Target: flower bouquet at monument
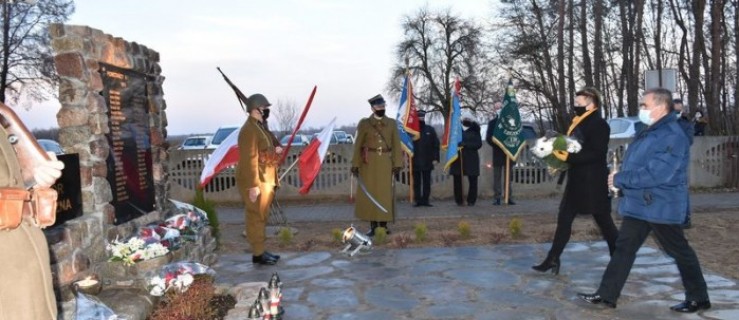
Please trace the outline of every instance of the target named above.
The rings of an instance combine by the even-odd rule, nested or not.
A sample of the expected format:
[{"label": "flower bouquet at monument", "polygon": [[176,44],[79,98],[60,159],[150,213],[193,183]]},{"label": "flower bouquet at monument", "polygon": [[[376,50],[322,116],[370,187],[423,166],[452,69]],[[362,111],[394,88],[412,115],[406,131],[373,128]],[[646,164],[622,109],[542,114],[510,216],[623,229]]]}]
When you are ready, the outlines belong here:
[{"label": "flower bouquet at monument", "polygon": [[151,278],[149,282],[149,293],[154,296],[161,296],[168,291],[175,290],[179,293],[185,292],[193,282],[195,274],[196,275],[206,274],[212,276],[216,273],[212,269],[207,266],[198,263],[188,262],[177,262],[163,266],[158,275]]},{"label": "flower bouquet at monument", "polygon": [[174,228],[168,227],[164,222],[159,224],[151,224],[139,228],[138,236],[144,240],[146,244],[156,243],[160,243],[164,246],[171,249],[175,249],[179,247],[181,243],[181,232]]},{"label": "flower bouquet at monument", "polygon": [[169,252],[168,248],[157,242],[148,244],[142,239],[138,237],[133,237],[124,242],[120,242],[117,238],[107,245],[106,248],[111,254],[109,261],[120,261],[127,265],[132,265],[139,261],[147,260],[165,255]]},{"label": "flower bouquet at monument", "polygon": [[554,155],[555,151],[563,151],[569,153],[577,153],[583,148],[578,141],[568,136],[550,130],[542,137],[536,140],[535,144],[530,149],[533,155],[547,164],[548,173],[551,175],[555,175],[568,169],[568,164],[558,158]]}]

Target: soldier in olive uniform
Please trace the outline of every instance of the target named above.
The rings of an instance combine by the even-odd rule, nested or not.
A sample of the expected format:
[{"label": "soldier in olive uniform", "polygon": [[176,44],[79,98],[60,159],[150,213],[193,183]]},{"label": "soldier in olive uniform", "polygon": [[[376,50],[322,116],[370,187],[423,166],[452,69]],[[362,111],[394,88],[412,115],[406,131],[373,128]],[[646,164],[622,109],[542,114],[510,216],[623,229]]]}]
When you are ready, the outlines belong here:
[{"label": "soldier in olive uniform", "polygon": [[266,223],[268,218],[270,205],[274,197],[274,192],[279,183],[277,172],[282,148],[274,145],[272,136],[263,124],[263,112],[271,105],[262,94],[253,94],[247,100],[247,110],[249,117],[240,130],[238,139],[239,153],[239,159],[236,169],[236,181],[246,208],[245,212],[247,240],[250,244],[252,252],[252,262],[265,265],[274,265],[280,257],[266,251],[264,247]]},{"label": "soldier in olive uniform", "polygon": [[364,182],[368,193],[386,209],[387,213],[380,210],[368,197],[364,192],[358,192],[355,205],[355,216],[361,220],[370,222],[369,236],[374,236],[375,229],[379,226],[387,229],[387,221],[393,221],[395,216],[393,174],[399,172],[402,166],[402,155],[396,121],[385,116],[385,100],[380,94],[368,100],[374,113],[370,117],[364,118],[358,123],[351,169],[352,173]]},{"label": "soldier in olive uniform", "polygon": [[[3,257],[0,263],[0,320],[37,319],[57,319],[57,309],[52,280],[48,245],[45,237],[40,228],[35,225],[29,217],[24,215],[19,226],[0,231],[0,253]],[[8,132],[0,125],[0,188],[24,189],[21,167],[15,150],[9,142]],[[55,155],[50,154],[51,160],[42,163],[34,169],[34,177],[37,187],[49,188],[61,175],[61,171],[64,167],[63,163],[57,160]],[[26,152],[19,148],[17,152]]]}]

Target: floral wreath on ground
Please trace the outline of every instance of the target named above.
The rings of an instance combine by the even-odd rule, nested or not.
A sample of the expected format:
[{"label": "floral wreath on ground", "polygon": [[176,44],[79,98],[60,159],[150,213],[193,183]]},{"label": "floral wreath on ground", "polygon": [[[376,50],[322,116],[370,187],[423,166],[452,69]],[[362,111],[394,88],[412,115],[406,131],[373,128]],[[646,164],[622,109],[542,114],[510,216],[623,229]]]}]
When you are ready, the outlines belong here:
[{"label": "floral wreath on ground", "polygon": [[177,262],[163,266],[158,275],[151,278],[149,282],[149,293],[153,296],[161,296],[170,290],[174,290],[179,293],[187,291],[190,285],[193,283],[195,275],[206,274],[213,276],[215,273],[212,269],[207,266],[198,263],[190,262]]}]

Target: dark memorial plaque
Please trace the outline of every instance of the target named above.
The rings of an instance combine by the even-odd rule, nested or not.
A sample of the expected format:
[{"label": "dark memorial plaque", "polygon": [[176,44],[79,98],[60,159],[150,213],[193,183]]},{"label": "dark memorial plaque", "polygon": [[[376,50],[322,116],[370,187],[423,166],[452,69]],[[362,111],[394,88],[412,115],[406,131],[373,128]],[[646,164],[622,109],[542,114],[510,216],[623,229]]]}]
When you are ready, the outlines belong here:
[{"label": "dark memorial plaque", "polygon": [[79,158],[78,154],[63,154],[57,156],[58,160],[64,163],[64,167],[61,177],[51,187],[56,190],[58,195],[55,226],[59,225],[69,220],[82,216],[83,213],[82,206],[80,170]]},{"label": "dark memorial plaque", "polygon": [[109,128],[108,141],[111,148],[110,154],[107,160],[108,174],[107,178],[111,186],[113,198],[112,204],[115,208],[115,219],[114,224],[118,225],[152,211],[154,207],[155,195],[152,172],[149,117],[147,103],[147,79],[146,75],[129,70],[100,63],[104,88],[101,93],[105,98],[108,106]]}]

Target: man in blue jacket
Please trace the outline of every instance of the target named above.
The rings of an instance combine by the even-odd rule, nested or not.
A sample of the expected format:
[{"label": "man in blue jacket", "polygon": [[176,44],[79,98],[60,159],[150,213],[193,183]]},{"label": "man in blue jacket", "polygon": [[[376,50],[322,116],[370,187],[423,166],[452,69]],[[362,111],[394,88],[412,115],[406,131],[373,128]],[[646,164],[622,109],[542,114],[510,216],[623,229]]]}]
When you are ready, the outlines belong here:
[{"label": "man in blue jacket", "polygon": [[661,88],[647,90],[644,94],[639,113],[639,119],[649,127],[639,133],[627,150],[620,172],[609,174],[609,186],[620,189],[623,195],[620,199],[619,212],[623,217],[615,250],[607,267],[598,290],[593,294],[577,293],[581,299],[593,304],[601,304],[615,309],[617,300],[635,260],[637,252],[651,231],[653,231],[659,243],[668,255],[675,259],[686,291],[684,301],[671,307],[672,311],[690,313],[711,307],[706,284],[697,256],[684,236],[682,225],[686,217],[688,192],[686,168],[688,163],[689,141],[673,113],[673,104],[670,91]]}]

